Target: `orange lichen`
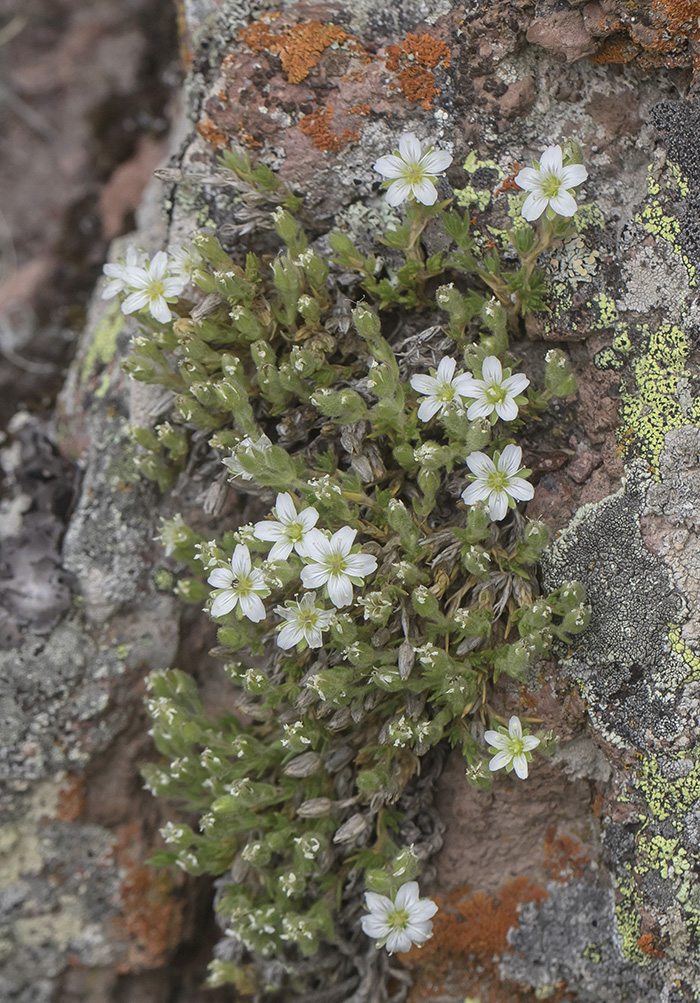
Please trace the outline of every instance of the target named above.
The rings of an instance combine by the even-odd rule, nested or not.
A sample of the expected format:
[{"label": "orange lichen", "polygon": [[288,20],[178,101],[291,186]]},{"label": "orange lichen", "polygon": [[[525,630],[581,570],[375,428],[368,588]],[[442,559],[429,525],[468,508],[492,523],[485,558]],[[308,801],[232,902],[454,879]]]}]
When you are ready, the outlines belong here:
[{"label": "orange lichen", "polygon": [[83,814],[86,802],[85,785],[85,777],[69,774],[66,785],[59,790],[57,798],[56,817],[60,820],[66,822],[74,821]]},{"label": "orange lichen", "polygon": [[299,121],[299,127],[303,133],[311,138],[313,144],[317,149],[336,153],[349,143],[358,141],[361,135],[356,130],[346,129],[339,133],[333,131],[331,127],[334,113],[333,106],[326,106],[325,108],[306,115]]},{"label": "orange lichen", "polygon": [[552,824],[547,829],[544,842],[544,859],[543,866],[554,880],[561,883],[565,883],[574,877],[579,878],[583,876],[585,865],[591,860],[581,845],[574,839],[566,834],[557,832],[557,824]]},{"label": "orange lichen", "polygon": [[637,938],[637,944],[642,952],[652,957],[663,958],[665,955],[664,951],[658,948],[654,942],[654,937],[652,933],[646,933]]},{"label": "orange lichen", "polygon": [[467,955],[490,955],[503,952],[507,945],[506,937],[509,929],[517,924],[518,907],[523,903],[533,901],[541,902],[548,897],[546,890],[530,882],[528,878],[521,876],[510,881],[501,889],[497,898],[478,892],[468,898],[469,889],[463,885],[444,897],[435,897],[440,910],[435,916],[433,937],[419,950],[415,947],[408,956],[413,960],[435,956],[442,961]]},{"label": "orange lichen", "polygon": [[403,43],[387,46],[386,66],[388,70],[397,73],[399,86],[406,98],[413,103],[420,103],[424,109],[429,110],[433,105],[433,99],[439,93],[432,71],[441,63],[444,68],[450,66],[451,55],[449,47],[444,43],[427,34],[419,36],[408,32]]},{"label": "orange lichen", "polygon": [[121,972],[158,967],[179,942],[182,926],[183,905],[175,899],[172,878],[165,872],[157,872],[140,861],[139,853],[141,832],[138,822],[123,826],[114,848],[116,859],[125,872],[120,888],[121,915],[115,919],[116,934],[127,941],[126,955],[116,968]]},{"label": "orange lichen", "polygon": [[633,18],[627,25],[619,18],[604,24],[609,33],[601,48],[592,59],[596,63],[626,63],[635,58],[643,68],[694,66],[696,76],[700,68],[700,57],[692,50],[692,43],[700,40],[700,0],[653,0],[651,7],[651,22],[642,33]]},{"label": "orange lichen", "polygon": [[[524,165],[516,162],[511,164],[509,172],[507,176],[494,192],[494,196],[498,196],[501,192],[516,191],[520,191],[521,190],[515,181],[515,178]],[[532,706],[536,706],[536,701],[534,702]]]},{"label": "orange lichen", "polygon": [[228,145],[229,137],[217,127],[208,114],[204,113],[197,124],[196,128],[200,136],[216,150]]},{"label": "orange lichen", "polygon": [[276,33],[271,29],[269,19],[263,18],[240,30],[237,38],[255,52],[268,51],[280,57],[282,68],[290,83],[299,83],[307,77],[311,69],[317,65],[325,50],[333,44],[341,45],[347,43],[355,54],[366,57],[365,50],[356,39],[341,28],[333,24],[324,24],[319,21],[310,21],[283,27]]},{"label": "orange lichen", "polygon": [[371,106],[368,104],[360,104],[350,107],[344,114],[355,114],[363,117],[369,115],[371,111]]}]

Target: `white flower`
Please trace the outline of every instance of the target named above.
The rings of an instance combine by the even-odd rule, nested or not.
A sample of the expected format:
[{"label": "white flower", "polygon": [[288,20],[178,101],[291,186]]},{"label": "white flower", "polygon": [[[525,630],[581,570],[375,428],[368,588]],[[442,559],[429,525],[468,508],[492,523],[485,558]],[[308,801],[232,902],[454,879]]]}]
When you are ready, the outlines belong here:
[{"label": "white flower", "polygon": [[258,453],[264,454],[268,448],[272,446],[271,440],[263,433],[257,440],[253,440],[250,436],[245,436],[237,445],[231,456],[223,459],[223,464],[229,468],[234,475],[246,480],[251,480],[254,476],[244,470],[238,458],[239,453],[243,453],[248,456],[257,452]]},{"label": "white flower", "polygon": [[444,413],[448,408],[455,398],[463,395],[464,388],[470,386],[473,381],[471,376],[460,372],[455,376],[456,360],[451,357],[444,357],[440,362],[434,376],[417,374],[411,377],[410,382],[412,388],[426,396],[421,400],[418,412],[418,418],[423,421],[429,421],[437,412]]},{"label": "white flower", "polygon": [[588,175],[586,168],[580,164],[562,165],[562,151],[559,145],[549,146],[543,153],[538,168],[523,168],[515,178],[516,183],[530,193],[525,200],[521,212],[523,217],[529,221],[537,220],[548,207],[561,216],[570,217],[574,215],[577,209],[577,204],[570,191],[585,181]]},{"label": "white flower", "polygon": [[102,291],[101,298],[107,300],[128,290],[127,276],[130,269],[142,266],[147,259],[147,254],[131,245],[127,250],[126,259],[120,259],[115,263],[108,263],[104,265],[103,272],[108,279]]},{"label": "white flower", "polygon": [[424,942],[432,936],[432,918],[439,908],[431,899],[419,899],[419,887],[417,882],[413,881],[402,885],[397,892],[394,901],[385,896],[371,892],[365,892],[365,900],[369,913],[362,918],[361,925],[364,933],[377,940],[377,947],[385,946],[389,953],[409,951],[413,945],[422,946]]},{"label": "white flower", "polygon": [[274,512],[279,521],[264,521],[256,523],[254,533],[255,538],[262,541],[274,541],[274,545],[267,556],[269,561],[286,560],[293,550],[302,555],[304,542],[310,531],[315,525],[319,516],[315,508],[309,506],[297,514],[294,502],[290,494],[285,492],[277,495]]},{"label": "white flower", "polygon": [[195,248],[191,246],[185,246],[177,247],[170,250],[171,266],[171,270],[175,276],[179,276],[187,285],[192,282],[194,271],[202,267],[202,258],[199,252]]},{"label": "white flower", "polygon": [[362,579],[376,570],[377,562],[374,556],[362,553],[350,554],[357,531],[348,527],[343,527],[329,539],[318,530],[311,530],[306,539],[304,557],[309,563],[301,571],[301,579],[305,588],[318,588],[326,584],[330,601],[337,607],[351,605],[353,597],[353,585],[363,585]]},{"label": "white flower", "polygon": [[289,649],[303,641],[311,648],[322,647],[322,631],[329,628],[333,613],[315,605],[315,592],[311,592],[304,595],[299,602],[289,600],[284,607],[278,606],[274,611],[284,618],[286,623],[280,626],[277,642],[282,649]]},{"label": "white flower", "polygon": [[474,504],[479,501],[486,501],[490,519],[498,522],[504,518],[509,506],[514,507],[515,500],[529,500],[534,496],[534,490],[527,480],[519,475],[522,471],[521,464],[522,454],[521,447],[508,443],[500,455],[497,451],[494,455],[495,461],[480,451],[473,452],[465,458],[467,464],[476,477],[475,481],[467,487],[461,496],[466,504]]},{"label": "white flower", "polygon": [[485,732],[484,737],[490,748],[490,752],[496,753],[489,763],[489,770],[494,771],[504,767],[508,773],[514,769],[520,780],[528,777],[528,761],[532,759],[531,751],[540,744],[540,740],[534,736],[523,736],[521,723],[517,715],[510,718],[507,733],[503,727],[496,731],[490,730]]},{"label": "white flower", "polygon": [[252,567],[250,553],[246,545],[238,544],[235,548],[229,568],[216,567],[207,580],[210,585],[222,590],[215,598],[210,611],[213,617],[221,616],[230,612],[238,604],[243,614],[253,622],[259,622],[265,618],[266,612],[262,599],[270,594],[270,590],[265,583],[261,571]]},{"label": "white flower", "polygon": [[523,374],[510,375],[510,368],[503,372],[500,361],[494,356],[488,356],[482,363],[482,379],[476,379],[468,375],[468,382],[461,386],[460,395],[475,399],[466,412],[470,420],[487,417],[494,411],[502,420],[511,421],[517,417],[518,406],[514,398],[524,391],[531,381]]},{"label": "white flower", "polygon": [[452,161],[452,156],[444,150],[435,150],[431,145],[424,153],[422,144],[413,133],[406,133],[399,138],[399,152],[381,157],[374,163],[374,170],[391,180],[386,195],[386,201],[391,206],[396,206],[411,197],[426,205],[432,205],[437,201],[438,193],[433,183],[437,175],[445,171]]},{"label": "white flower", "polygon": [[140,265],[129,267],[125,270],[124,285],[132,291],[122,304],[122,312],[128,314],[147,308],[153,317],[161,323],[166,323],[172,319],[167,302],[173,302],[183,291],[185,283],[181,277],[168,275],[168,258],[164,251],[158,251],[149,263],[147,259]]}]

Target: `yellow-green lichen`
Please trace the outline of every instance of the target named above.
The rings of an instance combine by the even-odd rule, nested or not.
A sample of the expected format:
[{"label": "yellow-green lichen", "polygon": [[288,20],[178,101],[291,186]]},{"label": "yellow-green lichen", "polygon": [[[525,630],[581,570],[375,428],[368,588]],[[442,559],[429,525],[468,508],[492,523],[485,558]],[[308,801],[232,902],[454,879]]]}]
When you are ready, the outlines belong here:
[{"label": "yellow-green lichen", "polygon": [[[493,190],[489,188],[481,188],[470,184],[461,189],[455,189],[456,204],[466,208],[474,203],[479,211],[485,210],[493,198]],[[499,183],[505,176],[503,171],[495,161],[489,159],[480,160],[472,150],[463,165],[464,170],[471,175],[482,169],[493,170],[497,172]]]},{"label": "yellow-green lichen", "polygon": [[643,874],[650,870],[655,870],[665,879],[671,877],[678,876],[691,869],[685,849],[681,846],[678,838],[668,839],[658,834],[650,837],[640,834],[637,839],[638,860],[634,870],[639,874]]},{"label": "yellow-green lichen", "polygon": [[[630,377],[622,380],[620,386],[621,401],[619,412],[620,423],[618,437],[628,455],[639,456],[646,460],[653,475],[658,477],[658,463],[666,434],[671,430],[689,424],[700,426],[700,401],[695,402],[689,407],[681,404],[679,382],[689,380],[690,374],[686,366],[690,349],[685,332],[676,325],[665,322],[654,332],[646,325],[637,326],[634,332],[634,343],[640,346],[630,364]],[[633,343],[629,333],[623,344],[601,350],[595,357],[595,364],[602,369],[621,370],[625,363],[621,355],[630,352]]]},{"label": "yellow-green lichen", "polygon": [[684,681],[685,682],[700,680],[700,659],[688,646],[682,639],[680,625],[671,623],[669,626],[669,631],[668,635],[672,651],[679,655],[683,662],[688,666],[690,670]]},{"label": "yellow-green lichen", "polygon": [[675,762],[688,760],[690,769],[681,776],[666,776],[657,756],[648,752],[643,758],[640,773],[635,777],[634,785],[642,794],[652,817],[659,821],[669,820],[675,828],[680,829],[682,816],[693,808],[700,799],[700,760],[689,754],[667,753],[665,759]]},{"label": "yellow-green lichen", "polygon": [[[662,200],[665,193],[661,193],[661,199],[650,202],[635,217],[635,221],[657,240],[665,240],[671,245],[674,251],[682,260],[686,270],[690,287],[696,285],[696,268],[685,252],[680,242],[681,224],[676,216],[668,214],[664,209]],[[672,189],[672,194],[682,198],[687,196],[690,187],[677,165],[668,162],[670,174],[666,181],[666,189]],[[658,196],[661,191],[660,186],[650,174],[647,179],[649,196]]]},{"label": "yellow-green lichen", "polygon": [[[119,304],[116,300],[107,310],[95,329],[90,343],[84,357],[81,369],[81,381],[85,381],[89,378],[97,364],[106,365],[113,359],[117,348],[117,340],[124,326],[125,317],[120,308]],[[100,386],[95,394],[96,398],[103,397],[109,385],[109,374],[104,374]]]},{"label": "yellow-green lichen", "polygon": [[640,949],[638,941],[640,936],[641,920],[640,914],[641,896],[629,864],[626,864],[622,873],[614,879],[615,886],[619,896],[615,906],[615,916],[617,928],[621,938],[623,955],[631,962],[643,967],[650,965],[651,959]]}]

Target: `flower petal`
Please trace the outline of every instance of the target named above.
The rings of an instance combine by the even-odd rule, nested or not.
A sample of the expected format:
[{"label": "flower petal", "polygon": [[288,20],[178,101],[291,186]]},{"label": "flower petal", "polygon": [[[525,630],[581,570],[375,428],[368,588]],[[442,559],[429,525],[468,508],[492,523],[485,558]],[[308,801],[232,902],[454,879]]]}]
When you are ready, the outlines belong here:
[{"label": "flower petal", "polygon": [[411,185],[402,178],[393,182],[386,191],[385,199],[388,204],[393,207],[397,206],[407,199],[411,194]]},{"label": "flower petal", "polygon": [[388,913],[394,910],[394,905],[391,900],[386,896],[376,893],[367,890],[364,897],[367,908],[375,915],[381,917],[386,917]]},{"label": "flower petal", "polygon": [[329,573],[326,568],[319,564],[310,564],[301,569],[300,575],[302,583],[305,588],[319,588],[328,582]]},{"label": "flower petal", "polygon": [[413,161],[420,161],[423,153],[421,143],[413,133],[404,133],[399,140],[399,153],[401,158],[406,162]]},{"label": "flower petal", "polygon": [[277,517],[281,523],[287,523],[296,520],[297,514],[295,505],[291,495],[287,492],[277,494],[275,506]]},{"label": "flower petal", "polygon": [[523,374],[516,374],[509,377],[502,382],[502,388],[510,395],[514,397],[521,393],[530,383],[529,379]]},{"label": "flower petal", "polygon": [[417,374],[411,377],[410,382],[411,387],[420,393],[430,396],[434,395],[439,388],[439,383],[435,378],[427,375]]},{"label": "flower petal", "polygon": [[564,189],[570,189],[576,187],[581,184],[587,179],[588,175],[587,169],[581,164],[573,164],[563,167],[561,174],[562,182]]},{"label": "flower petal", "polygon": [[449,167],[454,157],[446,151],[437,149],[424,155],[421,160],[421,166],[429,175],[436,175],[442,173]]},{"label": "flower petal", "polygon": [[509,442],[504,448],[498,461],[497,466],[498,470],[506,473],[510,475],[515,475],[522,465],[522,448]]},{"label": "flower petal", "polygon": [[230,588],[233,583],[233,576],[231,572],[228,568],[224,568],[216,567],[211,573],[207,581],[210,584],[216,588]]},{"label": "flower petal", "polygon": [[506,515],[508,508],[508,495],[504,490],[490,493],[488,504],[488,509],[490,517],[493,521],[501,521]]},{"label": "flower petal", "polygon": [[313,528],[317,522],[319,517],[318,511],[312,507],[307,507],[298,514],[298,520],[302,527],[303,534],[307,533]]},{"label": "flower petal", "polygon": [[489,761],[489,770],[493,772],[506,766],[511,762],[511,753],[506,750],[501,750]]},{"label": "flower petal", "polygon": [[540,743],[540,739],[535,736],[530,735],[523,737],[522,741],[523,747],[525,751],[531,751],[537,747]]},{"label": "flower petal", "polygon": [[165,300],[161,295],[160,297],[151,298],[149,304],[149,310],[152,316],[158,321],[163,324],[168,323],[172,318],[170,310]]},{"label": "flower petal", "polygon": [[414,197],[423,204],[429,206],[435,204],[438,197],[438,193],[434,184],[427,177],[420,180],[413,182],[412,187]]},{"label": "flower petal", "polygon": [[539,190],[541,186],[541,178],[539,172],[533,168],[528,167],[523,169],[516,175],[515,180],[516,184],[524,190],[533,191]]},{"label": "flower petal", "polygon": [[559,174],[562,169],[562,151],[560,145],[551,145],[543,153],[540,159],[539,166],[541,173],[554,173]]},{"label": "flower petal", "polygon": [[484,734],[484,739],[487,744],[492,747],[501,750],[505,749],[509,743],[509,738],[498,731],[492,730],[487,730]]},{"label": "flower petal", "polygon": [[465,504],[473,505],[478,502],[487,500],[492,490],[482,480],[478,480],[471,484],[462,492],[461,496]]},{"label": "flower petal", "polygon": [[168,266],[168,258],[166,253],[161,250],[156,253],[151,261],[148,269],[151,278],[162,278],[166,273]]},{"label": "flower petal", "polygon": [[349,575],[363,577],[372,573],[377,569],[377,560],[373,555],[362,553],[351,554],[346,557],[345,564],[346,571]]},{"label": "flower petal", "polygon": [[143,289],[132,293],[123,301],[121,308],[123,313],[127,315],[141,309],[147,305],[149,301],[148,295]]},{"label": "flower petal", "polygon": [[210,616],[216,617],[222,616],[230,612],[235,606],[238,600],[238,596],[236,592],[229,590],[222,593],[214,599],[210,611]]},{"label": "flower petal", "polygon": [[519,754],[513,757],[513,764],[516,775],[521,779],[526,779],[528,776],[528,763],[524,754]]},{"label": "flower petal", "polygon": [[421,421],[427,422],[439,412],[442,408],[442,403],[433,397],[428,397],[422,401],[418,409],[417,416]]},{"label": "flower petal", "polygon": [[394,931],[387,937],[386,948],[389,954],[397,952],[403,953],[407,952],[411,949],[412,945],[411,939],[405,931]]},{"label": "flower petal", "polygon": [[253,622],[259,622],[265,619],[266,613],[264,604],[258,595],[253,594],[239,596],[239,604],[242,611],[247,618]]},{"label": "flower petal", "polygon": [[332,535],[330,542],[330,546],[334,553],[338,553],[344,556],[347,556],[354,542],[358,530],[345,526]]},{"label": "flower petal", "polygon": [[404,883],[398,890],[394,901],[394,905],[397,910],[410,907],[412,903],[417,902],[419,898],[419,884],[415,881]]},{"label": "flower petal", "polygon": [[411,924],[422,924],[429,920],[435,915],[438,910],[437,904],[430,899],[420,899],[410,906],[410,918]]},{"label": "flower petal", "polygon": [[503,421],[512,421],[518,416],[518,407],[513,400],[512,397],[507,397],[504,401],[496,403],[494,406],[497,414]]},{"label": "flower petal", "polygon": [[510,737],[520,739],[522,738],[522,726],[519,718],[514,714],[509,720],[508,729]]},{"label": "flower petal", "polygon": [[405,173],[406,166],[402,159],[393,154],[390,154],[379,158],[373,165],[373,170],[383,175],[384,177],[393,179],[401,177]]},{"label": "flower petal", "polygon": [[502,366],[499,360],[496,356],[487,356],[482,363],[482,377],[485,382],[490,384],[495,383],[500,384],[503,378]]},{"label": "flower petal", "polygon": [[255,524],[253,532],[254,537],[259,540],[265,542],[274,542],[287,539],[282,526],[279,522],[271,521],[263,521]]},{"label": "flower petal", "polygon": [[532,191],[527,197],[521,209],[521,214],[525,220],[532,222],[538,219],[543,214],[549,203],[549,199]]},{"label": "flower petal", "polygon": [[488,417],[493,411],[495,405],[485,400],[477,400],[468,407],[467,414],[468,420],[474,420],[480,418]]},{"label": "flower petal", "polygon": [[385,920],[371,914],[362,917],[361,923],[361,927],[364,933],[368,936],[376,939],[380,939],[384,937],[390,932]]},{"label": "flower petal", "polygon": [[251,557],[247,546],[243,544],[237,544],[234,550],[231,560],[231,568],[233,573],[238,577],[245,575],[251,570]]},{"label": "flower petal", "polygon": [[345,574],[334,573],[328,576],[327,583],[328,594],[332,603],[338,608],[350,605],[353,599],[353,586],[349,579]]},{"label": "flower petal", "polygon": [[279,561],[286,560],[289,556],[294,548],[294,544],[290,541],[286,539],[275,542],[268,554],[267,560],[271,561]]},{"label": "flower petal", "polygon": [[525,478],[514,477],[510,479],[508,486],[508,492],[515,500],[522,501],[528,501],[534,497],[534,488]]},{"label": "flower petal", "polygon": [[480,477],[485,477],[493,473],[496,469],[495,465],[489,456],[480,451],[472,451],[466,458],[466,464],[473,473]]},{"label": "flower petal", "polygon": [[277,638],[277,645],[284,649],[288,649],[297,645],[304,636],[304,631],[295,622],[287,622],[279,631]]},{"label": "flower petal", "polygon": [[437,380],[451,383],[456,366],[456,361],[453,357],[446,356],[441,359],[437,369]]},{"label": "flower petal", "polygon": [[550,204],[553,210],[558,214],[565,217],[570,217],[574,215],[577,209],[577,203],[571,194],[567,191],[561,190],[555,197],[550,200]]}]

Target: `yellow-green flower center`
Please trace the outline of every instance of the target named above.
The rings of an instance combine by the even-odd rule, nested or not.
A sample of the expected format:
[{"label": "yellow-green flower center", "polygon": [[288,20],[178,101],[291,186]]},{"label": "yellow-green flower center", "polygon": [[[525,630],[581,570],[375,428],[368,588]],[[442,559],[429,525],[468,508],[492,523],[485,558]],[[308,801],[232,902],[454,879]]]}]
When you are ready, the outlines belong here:
[{"label": "yellow-green flower center", "polygon": [[562,183],[561,178],[551,172],[543,176],[541,180],[541,189],[542,193],[545,197],[550,199],[556,197],[559,193]]},{"label": "yellow-green flower center", "polygon": [[439,400],[443,402],[450,402],[454,399],[455,391],[451,383],[443,383],[440,387],[436,395]]},{"label": "yellow-green flower center", "polygon": [[148,294],[150,299],[155,299],[163,297],[165,292],[165,285],[163,280],[159,278],[152,278],[149,282],[147,289]]},{"label": "yellow-green flower center", "polygon": [[407,909],[396,909],[387,914],[387,924],[392,931],[405,930],[409,924],[410,918]]},{"label": "yellow-green flower center", "polygon": [[504,490],[508,483],[509,478],[507,473],[499,471],[493,471],[487,475],[487,484],[491,491],[499,492]]},{"label": "yellow-green flower center", "polygon": [[500,384],[493,384],[485,389],[485,396],[489,402],[495,404],[503,402],[507,398],[507,393]]},{"label": "yellow-green flower center", "polygon": [[345,570],[345,557],[341,554],[331,554],[326,562],[326,567],[331,574],[342,574]]}]

